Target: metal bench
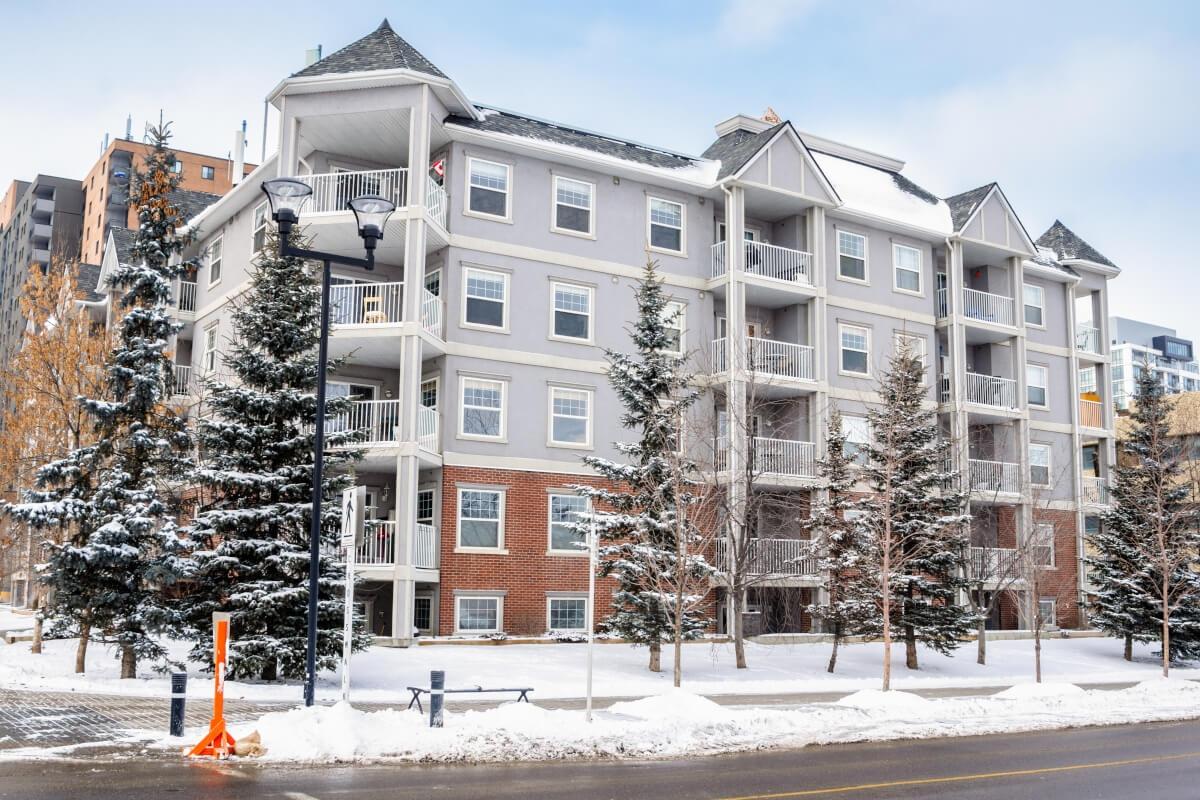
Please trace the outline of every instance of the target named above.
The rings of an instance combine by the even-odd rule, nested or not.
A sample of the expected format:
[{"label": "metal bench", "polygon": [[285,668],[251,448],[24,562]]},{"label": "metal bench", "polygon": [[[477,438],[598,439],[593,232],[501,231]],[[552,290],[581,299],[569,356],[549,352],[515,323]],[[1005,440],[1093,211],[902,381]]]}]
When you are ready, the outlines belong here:
[{"label": "metal bench", "polygon": [[[461,693],[518,693],[517,702],[530,702],[527,695],[535,689],[531,687],[519,688],[491,688],[487,689],[477,686],[471,688],[449,689],[443,689],[444,694]],[[431,689],[422,687],[406,686],[407,690],[411,692],[412,696],[408,709],[416,705],[419,711],[423,712],[423,707],[420,700],[422,694],[431,694]]]}]

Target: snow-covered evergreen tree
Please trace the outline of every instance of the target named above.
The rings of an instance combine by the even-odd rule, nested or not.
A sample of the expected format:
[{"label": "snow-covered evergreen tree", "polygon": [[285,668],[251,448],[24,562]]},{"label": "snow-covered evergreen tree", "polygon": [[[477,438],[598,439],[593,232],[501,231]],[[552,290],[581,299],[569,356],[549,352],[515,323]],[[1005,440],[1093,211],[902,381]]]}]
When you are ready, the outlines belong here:
[{"label": "snow-covered evergreen tree", "polygon": [[880,631],[880,606],[877,580],[872,577],[874,541],[857,517],[852,491],[856,480],[845,451],[847,441],[840,412],[835,408],[830,416],[826,444],[827,455],[818,462],[818,472],[822,482],[822,495],[814,505],[809,519],[805,522],[819,556],[819,570],[824,576],[825,601],[809,605],[809,614],[822,622],[825,631],[833,635],[833,645],[827,669],[831,674],[835,671],[839,646],[847,637],[856,635],[877,636]]},{"label": "snow-covered evergreen tree", "polygon": [[[320,327],[320,274],[300,258],[280,258],[274,228],[252,266],[249,289],[237,302],[232,315],[234,334],[223,362],[237,382],[206,379],[207,409],[196,430],[203,460],[192,476],[203,492],[190,533],[196,547],[191,560],[193,589],[186,602],[187,616],[196,641],[191,659],[212,665],[212,611],[232,613],[227,673],[232,678],[302,678],[305,670],[316,391],[317,345]],[[361,433],[334,425],[327,425],[318,616],[317,669],[334,669],[342,653],[344,568],[337,558],[342,491],[353,483],[345,468],[362,454],[346,447],[361,439]],[[348,397],[327,400],[328,419],[349,411]],[[355,637],[356,650],[366,646],[367,637],[359,624]],[[298,234],[296,245],[308,246]]]},{"label": "snow-covered evergreen tree", "polygon": [[1128,437],[1120,445],[1128,460],[1114,467],[1110,509],[1103,515],[1101,528],[1089,538],[1092,554],[1087,559],[1094,596],[1090,622],[1106,632],[1126,639],[1126,658],[1130,658],[1132,641],[1167,641],[1163,654],[1163,674],[1167,674],[1171,658],[1200,656],[1200,575],[1195,571],[1200,545],[1196,512],[1190,505],[1190,488],[1183,478],[1177,444],[1171,436],[1171,405],[1156,374],[1148,365],[1139,373],[1131,416],[1133,421]]},{"label": "snow-covered evergreen tree", "polygon": [[[615,577],[618,584],[610,613],[603,624],[606,630],[632,642],[650,646],[650,670],[659,671],[662,644],[673,639],[676,598],[661,576],[679,573],[677,531],[690,527],[678,519],[678,510],[692,503],[693,486],[680,466],[680,425],[685,409],[695,401],[695,394],[689,387],[690,377],[669,334],[669,301],[652,262],[648,263],[636,292],[637,316],[630,333],[635,352],[628,354],[607,349],[608,379],[623,407],[622,425],[639,435],[636,441],[615,443],[624,463],[588,455],[583,462],[609,481],[609,487],[578,486],[577,490],[591,498],[596,508],[593,514],[602,543],[600,550],[600,575]],[[681,632],[684,639],[698,638],[709,622],[697,609],[682,609]],[[707,569],[703,559],[690,555],[694,569]]]},{"label": "snow-covered evergreen tree", "polygon": [[157,635],[179,629],[178,605],[166,597],[180,574],[184,544],[176,524],[178,483],[189,470],[190,439],[185,420],[168,406],[174,383],[173,359],[168,351],[177,326],[170,320],[172,281],[194,266],[178,260],[191,235],[179,230],[185,222],[168,197],[178,184],[174,155],[168,148],[170,132],[166,125],[148,130],[153,148],[131,183],[130,203],[137,208],[138,224],[129,262],[118,264],[109,281],[120,297],[117,340],[105,366],[109,400],[88,397],[80,400],[94,421],[97,443],[74,451],[67,458],[45,466],[38,475],[39,489],[13,511],[36,526],[64,525],[73,527],[67,543],[53,548],[44,577],[54,591],[51,612],[72,614],[85,633],[97,632],[120,649],[122,678],[135,678],[138,659],[160,658],[166,653]]}]

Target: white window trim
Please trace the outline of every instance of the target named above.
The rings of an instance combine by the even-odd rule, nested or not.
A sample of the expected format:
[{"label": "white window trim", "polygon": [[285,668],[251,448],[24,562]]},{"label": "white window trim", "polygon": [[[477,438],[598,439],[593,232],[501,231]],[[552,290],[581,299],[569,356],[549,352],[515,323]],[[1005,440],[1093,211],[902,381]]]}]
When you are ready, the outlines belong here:
[{"label": "white window trim", "polygon": [[437,402],[432,408],[440,411],[443,402],[441,384],[441,373],[436,373],[421,378],[418,384],[418,402],[420,402],[424,385],[428,383],[433,383],[436,396]]},{"label": "white window trim", "polygon": [[[892,245],[893,263],[893,291],[912,296],[924,297],[924,288],[923,271],[924,267],[923,250],[914,246],[893,241]],[[917,254],[917,267],[916,271],[918,287],[916,290],[907,289],[900,286],[898,280],[898,274],[901,268],[896,257],[900,249],[910,250]],[[912,272],[907,268],[902,268],[907,272]]]},{"label": "white window trim", "polygon": [[[510,333],[511,282],[509,273],[502,271],[464,264],[462,270],[462,286],[460,308],[460,328],[507,334]],[[504,288],[504,294],[502,314],[502,325],[498,327],[479,323],[469,322],[467,318],[468,282],[468,275],[471,272],[481,273],[493,277],[498,277],[502,279]]]},{"label": "white window trim", "polygon": [[[743,231],[754,235],[744,241],[766,244],[768,243],[764,241],[761,229],[756,226],[748,225],[743,225]],[[722,221],[718,223],[718,243],[723,242],[727,239],[726,228],[726,223]]]},{"label": "white window trim", "polygon": [[[497,633],[503,630],[504,614],[504,594],[475,594],[454,596],[454,629],[456,635],[485,635],[491,633]],[[482,600],[496,600],[497,614],[497,627],[489,630],[479,629],[464,629],[460,628],[461,618],[461,611],[460,602],[467,599]]]},{"label": "white window trim", "polygon": [[[922,385],[928,385],[930,377],[931,368],[928,355],[929,345],[928,339],[923,335],[909,332],[902,330],[893,330],[893,345],[894,351],[898,353],[903,339],[911,339],[920,342],[919,356],[918,359],[925,368],[922,381]],[[839,348],[840,346],[840,335],[839,337]]]},{"label": "white window trim", "polygon": [[[1026,327],[1042,330],[1046,330],[1046,303],[1045,288],[1035,284],[1023,283],[1022,288],[1022,319]],[[1024,293],[1026,288],[1031,288],[1037,290],[1041,298],[1040,308],[1042,321],[1041,324],[1036,324],[1025,321],[1025,307],[1028,305],[1037,305],[1025,302],[1025,297]]]},{"label": "white window trim", "polygon": [[[485,377],[469,375],[459,375],[459,398],[458,402],[459,414],[457,438],[463,440],[503,443],[507,443],[507,418],[508,380],[494,377]],[[465,386],[468,380],[500,384],[501,393],[500,422],[500,432],[498,436],[490,436],[478,434],[469,434],[464,432],[466,406],[462,399]]]},{"label": "white window trim", "polygon": [[1050,521],[1041,521],[1033,523],[1034,546],[1047,547],[1050,552],[1050,556],[1049,563],[1038,565],[1043,567],[1052,568],[1056,568],[1056,544],[1055,540],[1057,531],[1055,524]]},{"label": "white window trim", "polygon": [[[1050,405],[1049,383],[1050,371],[1047,365],[1031,363],[1026,363],[1026,402],[1029,407],[1041,410],[1050,410]],[[1045,404],[1040,404],[1028,402],[1029,386],[1036,386],[1043,389],[1045,397]],[[1044,384],[1034,384],[1029,381],[1029,372],[1030,368],[1041,370],[1044,375]]]},{"label": "white window trim", "polygon": [[262,251],[254,248],[254,242],[260,229],[254,223],[256,216],[261,208],[263,211],[263,224],[261,229],[264,231],[263,239],[264,247],[266,246],[266,231],[268,230],[271,220],[268,204],[265,200],[253,208],[251,214],[252,230],[251,234],[252,252],[252,256]]},{"label": "white window trim", "polygon": [[[834,250],[835,260],[835,280],[862,285],[870,285],[870,268],[869,247],[870,241],[867,235],[846,229],[835,229],[835,246]],[[861,279],[842,275],[840,266],[841,248],[840,236],[843,233],[863,239],[863,269],[864,277]]]},{"label": "white window trim", "polygon": [[1039,615],[1041,615],[1041,604],[1048,603],[1051,608],[1051,619],[1046,619],[1043,615],[1041,622],[1044,629],[1051,627],[1057,627],[1057,599],[1053,597],[1047,597],[1043,598],[1038,598]]},{"label": "white window trim", "polygon": [[[577,344],[593,344],[595,340],[595,291],[593,286],[560,279],[550,279],[549,298],[550,308],[548,338],[551,340]],[[560,335],[555,332],[555,316],[557,312],[555,305],[555,298],[556,288],[560,286],[574,290],[586,292],[588,296],[588,335],[585,339]]]},{"label": "white window trim", "polygon": [[[219,321],[215,321],[203,327],[203,347],[201,353],[200,370],[202,374],[212,374],[216,372],[219,353]],[[211,331],[212,337],[212,346],[209,348],[209,335]],[[212,367],[208,366],[210,353],[212,357]]]},{"label": "white window trim", "polygon": [[[872,374],[871,368],[872,336],[872,330],[870,326],[853,323],[845,323],[839,322],[837,327],[838,349],[837,347],[838,375],[856,378],[869,378]],[[846,371],[843,367],[843,355],[842,335],[845,328],[852,328],[864,331],[867,345],[866,356],[867,371],[863,373]]]},{"label": "white window trim", "polygon": [[1030,455],[1034,449],[1044,450],[1046,454],[1046,472],[1047,474],[1046,483],[1036,483],[1033,479],[1033,470],[1035,466],[1032,457],[1029,458],[1030,480],[1031,486],[1044,487],[1048,487],[1052,485],[1053,448],[1051,444],[1042,442],[1031,442],[1029,446]]},{"label": "white window trim", "polygon": [[[546,510],[547,530],[547,555],[575,557],[590,557],[588,547],[567,549],[558,549],[553,547],[552,520],[552,498],[556,496],[566,496],[579,497],[579,494],[568,489],[549,489],[547,493],[547,506]],[[585,498],[587,511],[591,510],[591,499]]]},{"label": "white window trim", "polygon": [[[842,432],[845,437],[845,443],[853,445],[857,448],[865,448],[871,444],[871,434],[869,418],[864,415],[851,414],[842,416],[843,423]],[[850,419],[856,420],[861,420],[866,429],[866,441],[861,441],[854,440],[849,437],[850,427],[845,424]],[[861,467],[862,466],[855,457],[851,462],[851,467]]]},{"label": "white window trim", "polygon": [[[585,592],[575,593],[560,592],[556,593],[548,593],[546,597],[546,631],[577,632],[582,632],[586,633],[588,613],[592,600]],[[551,628],[551,608],[552,602],[557,600],[581,600],[585,601],[584,618],[584,623],[582,627],[577,629],[565,628]]]},{"label": "white window trim", "polygon": [[[209,278],[208,287],[211,288],[217,285],[221,282],[223,275],[223,263],[224,259],[223,246],[223,234],[218,236],[209,244],[208,274]],[[212,248],[218,244],[220,247],[220,256],[215,260],[222,266],[216,279],[214,281],[212,266],[213,260],[211,257]]]},{"label": "white window trim", "polygon": [[[595,183],[584,179],[564,174],[554,174],[551,181],[550,228],[551,232],[588,239],[595,239],[597,194],[597,187]],[[586,232],[557,227],[558,189],[559,180],[568,180],[586,185],[590,188],[589,227]]]},{"label": "white window trim", "polygon": [[[475,156],[467,156],[467,161],[464,179],[463,215],[486,220],[502,222],[509,224],[513,224],[514,172],[513,165],[509,163]],[[472,162],[477,162],[503,167],[506,171],[505,207],[506,214],[503,216],[475,211],[470,208]]]},{"label": "white window trim", "polygon": [[687,304],[679,301],[671,300],[666,303],[665,309],[677,309],[678,314],[673,314],[668,311],[667,316],[674,316],[680,334],[679,339],[679,350],[666,350],[667,353],[681,358],[686,354],[687,350],[686,336],[687,334]]},{"label": "white window trim", "polygon": [[[478,553],[507,555],[509,551],[505,547],[505,526],[507,494],[507,489],[500,487],[476,486],[460,486],[456,488],[455,531],[455,542],[454,553]],[[491,492],[499,495],[497,542],[497,547],[466,546],[461,544],[463,503],[462,498],[464,492]]]},{"label": "white window trim", "polygon": [[[645,211],[645,226],[646,250],[682,258],[687,258],[687,204],[683,201],[647,194],[646,198]],[[651,225],[651,210],[652,202],[657,201],[671,204],[680,207],[680,251],[658,247],[652,244]]]},{"label": "white window trim", "polygon": [[[593,450],[593,429],[595,392],[593,388],[567,384],[552,383],[548,385],[547,400],[547,432],[546,443],[547,447],[580,450]],[[554,419],[553,402],[556,391],[580,392],[586,394],[588,399],[588,413],[585,426],[586,436],[584,443],[559,442],[553,438],[553,423]]]}]

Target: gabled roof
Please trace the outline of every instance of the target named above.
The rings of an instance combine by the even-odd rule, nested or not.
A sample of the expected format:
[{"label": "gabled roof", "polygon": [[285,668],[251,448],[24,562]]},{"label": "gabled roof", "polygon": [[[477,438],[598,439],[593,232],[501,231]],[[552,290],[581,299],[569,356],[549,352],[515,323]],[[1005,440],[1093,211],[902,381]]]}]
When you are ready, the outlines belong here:
[{"label": "gabled roof", "polygon": [[748,163],[787,123],[781,122],[771,127],[756,133],[740,129],[735,130],[717,139],[702,153],[702,158],[721,161],[718,179],[723,179],[735,173]]},{"label": "gabled roof", "polygon": [[430,61],[394,31],[386,18],[376,30],[364,37],[295,73],[290,77],[301,77],[399,69],[405,69],[442,78],[448,77]]},{"label": "gabled roof", "polygon": [[118,263],[130,263],[131,254],[135,239],[135,232],[129,229],[113,227],[109,231],[110,236],[112,237],[116,252]]},{"label": "gabled roof", "polygon": [[950,209],[953,230],[960,232],[975,211],[997,184],[993,182],[959,194],[944,198]]},{"label": "gabled roof", "polygon": [[104,300],[105,295],[98,291],[101,274],[101,265],[82,263],[76,269],[76,285],[77,295],[80,300],[93,303]]},{"label": "gabled roof", "polygon": [[185,189],[176,189],[168,194],[168,202],[178,210],[180,217],[184,220],[190,220],[211,205],[220,199],[222,195]]},{"label": "gabled roof", "polygon": [[1116,268],[1115,264],[1069,229],[1060,220],[1055,220],[1052,226],[1037,239],[1037,245],[1051,249],[1055,253],[1058,259],[1065,261],[1078,260],[1087,261],[1109,267]]}]

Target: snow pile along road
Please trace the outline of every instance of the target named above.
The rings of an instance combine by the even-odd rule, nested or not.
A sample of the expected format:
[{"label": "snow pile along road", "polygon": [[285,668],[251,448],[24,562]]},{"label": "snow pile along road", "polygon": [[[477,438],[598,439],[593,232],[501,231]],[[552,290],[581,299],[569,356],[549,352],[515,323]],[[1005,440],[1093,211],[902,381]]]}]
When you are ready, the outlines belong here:
[{"label": "snow pile along road", "polygon": [[342,704],[267,714],[235,735],[259,729],[270,761],[311,762],[390,760],[435,762],[545,760],[567,758],[643,758],[860,741],[969,735],[1200,717],[1200,683],[1157,679],[1120,691],[1086,691],[1068,684],[1020,685],[991,697],[928,699],[900,691],[863,690],[836,703],[779,708],[727,707],[681,690],[616,705],[597,713],[590,726],[580,711],[547,710],[528,704],[508,704],[492,710],[445,714],[445,728],[429,729],[426,715],[413,711],[364,712]]}]

